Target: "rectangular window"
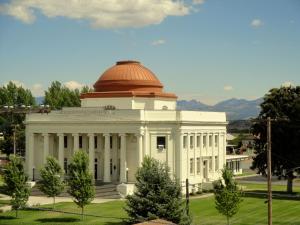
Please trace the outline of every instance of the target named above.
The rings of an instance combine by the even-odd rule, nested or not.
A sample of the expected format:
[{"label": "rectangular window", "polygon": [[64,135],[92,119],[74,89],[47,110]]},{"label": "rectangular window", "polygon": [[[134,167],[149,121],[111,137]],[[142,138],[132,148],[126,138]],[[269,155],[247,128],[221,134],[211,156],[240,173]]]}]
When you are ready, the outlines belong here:
[{"label": "rectangular window", "polygon": [[196,143],[197,148],[201,147],[200,146],[200,136],[197,136]]},{"label": "rectangular window", "polygon": [[82,148],[83,146],[83,138],[80,134],[79,139],[79,148]]},{"label": "rectangular window", "polygon": [[94,136],[94,148],[97,148],[98,144],[98,140],[97,136]]},{"label": "rectangular window", "polygon": [[122,137],[118,136],[118,149],[121,149],[121,138]]},{"label": "rectangular window", "polygon": [[215,171],[217,171],[219,166],[218,165],[218,158],[219,157],[215,156]]},{"label": "rectangular window", "polygon": [[110,159],[110,174],[112,175],[113,170],[113,166],[112,159]]},{"label": "rectangular window", "polygon": [[114,137],[110,136],[110,149],[114,148],[113,147],[113,138]]},{"label": "rectangular window", "polygon": [[203,148],[206,148],[206,135],[203,135]]},{"label": "rectangular window", "polygon": [[190,174],[193,174],[194,172],[194,160],[192,157],[190,160]]},{"label": "rectangular window", "polygon": [[166,137],[164,136],[157,136],[156,140],[157,148],[157,149],[162,150],[166,148]]},{"label": "rectangular window", "polygon": [[192,149],[194,146],[194,136],[190,136],[190,148]]},{"label": "rectangular window", "polygon": [[66,135],[64,135],[64,148],[67,148],[68,146],[68,136]]},{"label": "rectangular window", "polygon": [[187,136],[183,136],[183,148],[187,148]]},{"label": "rectangular window", "polygon": [[240,162],[238,161],[236,161],[236,172],[239,172],[240,168]]},{"label": "rectangular window", "polygon": [[196,164],[197,162],[197,174],[200,174],[200,158],[198,156],[197,160]]},{"label": "rectangular window", "polygon": [[218,147],[218,136],[216,135],[214,136],[215,140],[215,147]]},{"label": "rectangular window", "polygon": [[67,174],[68,168],[68,162],[67,158],[64,158],[64,168],[65,174]]},{"label": "rectangular window", "polygon": [[212,137],[214,136],[210,135],[209,136],[209,147],[212,147]]}]

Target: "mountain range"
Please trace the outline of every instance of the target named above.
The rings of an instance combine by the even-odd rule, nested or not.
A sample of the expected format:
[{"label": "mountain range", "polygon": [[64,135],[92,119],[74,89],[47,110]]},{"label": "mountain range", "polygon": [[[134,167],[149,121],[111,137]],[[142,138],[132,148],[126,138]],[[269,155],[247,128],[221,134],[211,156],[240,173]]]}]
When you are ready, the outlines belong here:
[{"label": "mountain range", "polygon": [[177,108],[180,110],[206,111],[225,112],[227,116],[227,120],[243,120],[251,118],[257,117],[260,111],[260,104],[262,103],[263,99],[264,98],[259,98],[255,100],[251,100],[241,99],[232,98],[224,101],[222,101],[212,106],[204,104],[199,101],[193,100],[178,100],[177,104]]},{"label": "mountain range", "polygon": [[[222,101],[212,106],[199,102],[201,101],[193,100],[178,100],[177,103],[177,109],[182,110],[203,111],[207,111],[226,112],[227,118],[227,120],[243,120],[251,118],[257,117],[260,111],[260,104],[262,103],[263,99],[264,98],[259,98],[255,100],[251,100],[241,99],[232,98],[224,101]],[[44,99],[44,97],[36,97],[36,100],[37,104],[42,104]]]}]

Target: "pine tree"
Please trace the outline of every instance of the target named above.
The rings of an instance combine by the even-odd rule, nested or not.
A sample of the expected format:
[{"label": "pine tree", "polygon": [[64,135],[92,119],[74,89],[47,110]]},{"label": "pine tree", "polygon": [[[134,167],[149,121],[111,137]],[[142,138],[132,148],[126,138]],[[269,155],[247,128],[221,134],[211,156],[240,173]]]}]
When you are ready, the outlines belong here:
[{"label": "pine tree", "polygon": [[61,167],[56,159],[52,157],[48,157],[45,165],[40,171],[41,179],[39,182],[39,189],[49,197],[53,197],[53,208],[54,210],[55,202],[55,197],[57,196],[63,191],[64,187],[64,183],[62,179],[63,173],[63,171]]},{"label": "pine tree", "polygon": [[238,188],[237,184],[233,179],[233,175],[232,173],[229,169],[225,168],[222,171],[222,179],[220,179],[214,183],[214,189],[215,199],[216,209],[222,214],[226,216],[227,220],[227,225],[229,225],[229,222],[230,218],[236,214],[242,201],[241,197],[242,193],[241,192]]},{"label": "pine tree", "polygon": [[179,184],[176,180],[172,180],[169,175],[169,167],[150,157],[145,157],[141,166],[138,170],[136,176],[136,190],[133,195],[125,197],[127,198],[125,209],[129,217],[129,222],[133,223],[150,220],[156,218],[166,219],[177,224],[191,224],[191,219],[186,213],[181,195],[181,188]]},{"label": "pine tree", "polygon": [[16,217],[18,217],[18,210],[24,207],[26,204],[28,200],[30,193],[30,189],[28,185],[27,184],[28,176],[25,174],[22,160],[18,157],[12,156],[10,158],[10,162],[5,166],[4,173],[4,189],[6,194],[10,196],[11,196],[11,202],[12,208],[16,213]]},{"label": "pine tree", "polygon": [[69,172],[68,183],[69,187],[68,192],[74,199],[72,200],[81,208],[82,218],[83,220],[84,206],[88,204],[94,199],[95,191],[94,187],[91,173],[89,171],[89,164],[88,155],[83,151],[80,150],[75,153],[69,166]]}]

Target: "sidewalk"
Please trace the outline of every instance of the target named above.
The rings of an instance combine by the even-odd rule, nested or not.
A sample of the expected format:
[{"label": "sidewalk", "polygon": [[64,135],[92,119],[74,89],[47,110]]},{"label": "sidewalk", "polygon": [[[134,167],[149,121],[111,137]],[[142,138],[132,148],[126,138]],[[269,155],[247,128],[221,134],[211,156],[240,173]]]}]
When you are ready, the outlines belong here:
[{"label": "sidewalk", "polygon": [[[30,196],[27,203],[28,206],[44,205],[53,203],[53,199],[48,197],[38,196]],[[66,202],[73,202],[72,198],[68,197],[56,197],[55,199],[55,203]],[[102,203],[118,200],[120,199],[106,199],[96,198],[91,202],[94,203]],[[11,210],[11,206],[7,206],[9,205],[0,207],[0,212],[4,212],[9,211]],[[3,200],[10,200],[10,197],[2,194],[0,194],[0,199]]]}]

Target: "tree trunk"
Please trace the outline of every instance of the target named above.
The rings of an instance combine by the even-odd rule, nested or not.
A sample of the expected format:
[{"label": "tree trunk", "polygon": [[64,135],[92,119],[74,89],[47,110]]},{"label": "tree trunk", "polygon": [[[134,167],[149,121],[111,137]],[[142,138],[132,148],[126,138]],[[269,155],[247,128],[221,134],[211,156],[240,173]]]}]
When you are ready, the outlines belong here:
[{"label": "tree trunk", "polygon": [[229,223],[229,216],[227,216],[227,225],[231,225]]},{"label": "tree trunk", "polygon": [[15,210],[16,214],[16,218],[18,218],[18,209]]},{"label": "tree trunk", "polygon": [[83,209],[81,211],[82,217],[81,215],[81,220],[83,220],[83,217],[84,213],[83,215],[84,211],[84,207],[80,208]]},{"label": "tree trunk", "polygon": [[294,177],[292,173],[291,175],[288,175],[287,184],[287,191],[288,193],[292,193],[293,191],[293,181]]},{"label": "tree trunk", "polygon": [[53,210],[55,207],[55,195],[53,198]]}]

